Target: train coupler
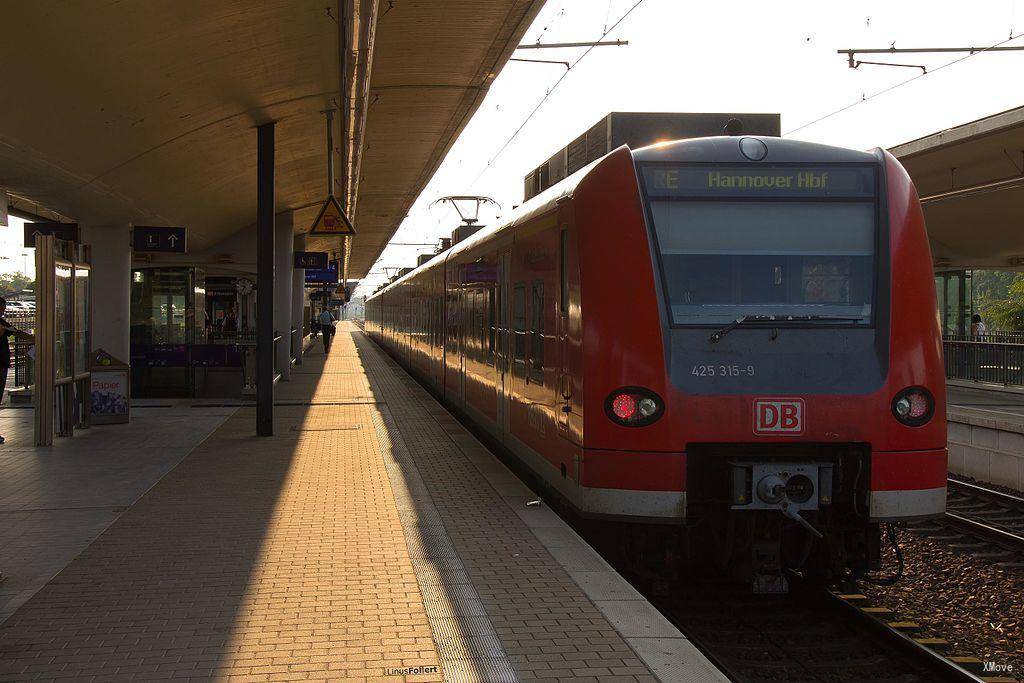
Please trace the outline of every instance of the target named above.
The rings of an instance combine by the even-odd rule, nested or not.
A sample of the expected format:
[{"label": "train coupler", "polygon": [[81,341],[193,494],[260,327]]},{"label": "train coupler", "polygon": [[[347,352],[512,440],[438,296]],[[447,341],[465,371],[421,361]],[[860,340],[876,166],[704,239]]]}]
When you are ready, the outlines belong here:
[{"label": "train coupler", "polygon": [[782,572],[781,544],[778,539],[756,541],[752,544],[753,594],[784,594],[788,592],[788,582]]},{"label": "train coupler", "polygon": [[791,505],[787,502],[783,502],[780,510],[784,516],[798,523],[814,536],[819,539],[823,539],[823,534],[819,531],[799,514],[798,508]]}]

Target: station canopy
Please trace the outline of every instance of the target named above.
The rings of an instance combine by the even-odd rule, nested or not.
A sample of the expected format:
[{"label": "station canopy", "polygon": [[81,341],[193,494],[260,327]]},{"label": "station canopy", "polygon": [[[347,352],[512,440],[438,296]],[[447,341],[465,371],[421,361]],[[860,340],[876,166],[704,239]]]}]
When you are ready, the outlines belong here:
[{"label": "station canopy", "polygon": [[1021,220],[1024,203],[1024,106],[932,134],[890,149],[909,171],[921,197],[936,268],[941,269],[988,268],[1021,270],[1024,266],[1024,225]]},{"label": "station canopy", "polygon": [[276,120],[277,212],[292,212],[296,233],[307,231],[327,195],[325,108],[338,108],[337,121],[349,118],[348,136],[335,127],[336,195],[353,216],[358,233],[349,256],[349,277],[363,277],[486,94],[488,88],[543,5],[543,0],[448,0],[432,2],[373,0],[209,0],[202,2],[92,0],[88,2],[16,2],[5,5],[0,53],[5,98],[0,110],[0,187],[9,191],[14,210],[91,225],[124,224],[187,226],[191,252],[206,249],[256,222],[256,125]]}]

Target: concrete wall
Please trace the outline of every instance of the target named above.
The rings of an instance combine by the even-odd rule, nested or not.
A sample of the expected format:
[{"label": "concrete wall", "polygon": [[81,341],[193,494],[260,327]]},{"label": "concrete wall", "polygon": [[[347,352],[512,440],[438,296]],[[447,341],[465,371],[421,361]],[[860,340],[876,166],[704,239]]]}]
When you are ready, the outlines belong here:
[{"label": "concrete wall", "polygon": [[982,481],[1011,487],[1018,490],[1024,490],[1024,422],[1000,419],[985,411],[972,411],[965,409],[951,409],[949,416],[949,471]]},{"label": "concrete wall", "polygon": [[126,224],[103,226],[82,226],[83,243],[91,245],[91,260],[92,268],[90,281],[92,304],[91,317],[92,351],[101,348],[123,362],[129,362],[130,354],[129,336],[130,322],[131,255],[130,226]]}]

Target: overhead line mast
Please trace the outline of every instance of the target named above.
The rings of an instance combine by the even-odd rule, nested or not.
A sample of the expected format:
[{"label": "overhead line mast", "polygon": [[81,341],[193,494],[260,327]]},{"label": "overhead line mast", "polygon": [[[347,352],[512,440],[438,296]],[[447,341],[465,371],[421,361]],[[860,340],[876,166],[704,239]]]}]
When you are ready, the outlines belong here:
[{"label": "overhead line mast", "polygon": [[863,65],[871,65],[901,67],[917,68],[921,69],[923,73],[927,73],[927,67],[923,65],[857,60],[855,55],[892,54],[958,53],[968,53],[972,55],[977,53],[986,52],[1019,51],[1024,50],[1024,46],[1003,46],[981,47],[974,46],[960,47],[895,48],[894,44],[887,48],[843,49],[837,50],[837,54],[847,54],[849,68],[856,69]]}]

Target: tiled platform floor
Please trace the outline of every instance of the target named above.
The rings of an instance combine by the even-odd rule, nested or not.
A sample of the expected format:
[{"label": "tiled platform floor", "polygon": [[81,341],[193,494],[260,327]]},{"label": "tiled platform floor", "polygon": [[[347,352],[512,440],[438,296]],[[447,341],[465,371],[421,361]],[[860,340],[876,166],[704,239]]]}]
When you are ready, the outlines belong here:
[{"label": "tiled platform floor", "polygon": [[546,507],[524,505],[534,495],[389,359],[353,327],[341,327],[329,358],[315,349],[278,390],[274,438],[255,438],[253,408],[238,409],[0,628],[0,680],[211,678],[234,680],[523,680],[535,678],[592,681],[654,680],[652,669],[664,680],[722,680],[685,640]]},{"label": "tiled platform floor", "polygon": [[6,578],[0,585],[0,619],[1,623],[106,529],[114,520],[215,429],[234,411],[224,409],[148,408],[133,406],[132,422],[125,425],[106,425],[78,431],[73,439],[55,439],[53,447],[33,448],[32,410],[7,408],[0,411],[0,432],[7,442],[0,446],[0,571]]}]

